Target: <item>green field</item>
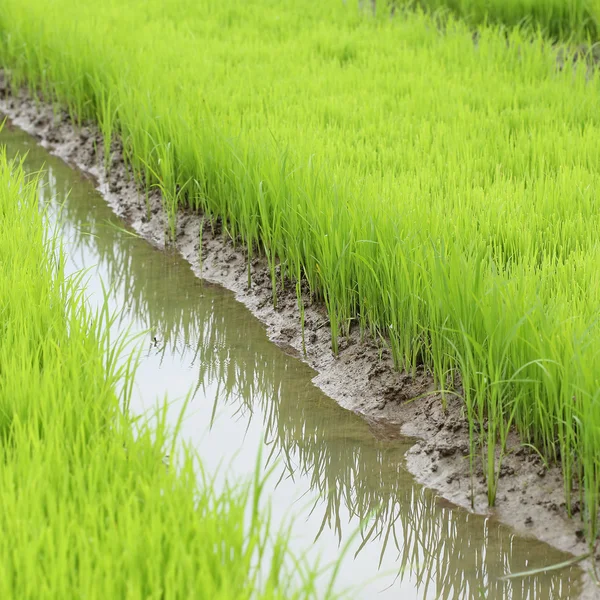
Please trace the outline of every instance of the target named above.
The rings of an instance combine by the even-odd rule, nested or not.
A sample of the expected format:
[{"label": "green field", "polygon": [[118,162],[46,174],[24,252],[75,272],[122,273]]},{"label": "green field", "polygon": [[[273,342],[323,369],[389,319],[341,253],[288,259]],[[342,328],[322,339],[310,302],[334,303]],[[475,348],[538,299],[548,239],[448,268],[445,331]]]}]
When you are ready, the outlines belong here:
[{"label": "green field", "polygon": [[125,341],[110,340],[108,313],[91,314],[83,299],[80,277],[65,277],[61,245],[47,234],[38,205],[37,180],[24,177],[19,163],[7,161],[4,147],[0,147],[0,309],[3,318],[0,340],[0,452],[2,459],[0,513],[0,595],[3,599],[108,598],[159,598],[254,599],[323,598],[323,589],[317,595],[314,582],[317,571],[289,555],[287,533],[272,531],[268,507],[260,497],[264,481],[258,463],[254,482],[228,485],[222,493],[214,492],[209,479],[198,485],[199,462],[185,447],[176,453],[180,458],[177,470],[165,468],[165,453],[175,454],[162,414],[152,421],[135,423],[123,409],[134,362],[118,360]]},{"label": "green field", "polygon": [[[470,24],[447,17],[442,32],[428,15],[408,12],[374,17],[351,2],[181,0],[52,2],[4,0],[0,21],[0,63],[9,69],[14,88],[24,85],[70,110],[73,120],[94,119],[103,130],[106,148],[115,135],[123,141],[125,156],[141,185],[160,187],[174,227],[177,207],[184,205],[224,219],[228,233],[247,244],[249,261],[259,251],[291,281],[304,279],[330,312],[334,351],[352,325],[388,340],[398,366],[410,369],[425,363],[447,394],[459,373],[474,452],[488,473],[489,502],[494,503],[499,465],[493,454],[512,426],[547,458],[562,464],[568,501],[583,500],[590,539],[596,536],[600,483],[600,289],[599,200],[600,79],[596,70],[567,59],[559,70],[556,52],[545,36],[481,25],[476,45]],[[529,3],[551,12],[552,2]]]}]

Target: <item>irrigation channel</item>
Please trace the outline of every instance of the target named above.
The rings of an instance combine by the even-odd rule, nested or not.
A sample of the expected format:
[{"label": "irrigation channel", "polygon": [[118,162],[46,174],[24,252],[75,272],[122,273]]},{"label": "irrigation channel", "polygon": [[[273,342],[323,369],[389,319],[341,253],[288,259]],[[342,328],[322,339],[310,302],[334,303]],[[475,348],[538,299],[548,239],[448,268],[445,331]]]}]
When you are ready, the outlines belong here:
[{"label": "irrigation channel", "polygon": [[110,308],[119,312],[115,328],[141,334],[142,354],[135,381],[131,410],[141,414],[169,397],[168,418],[176,422],[188,392],[192,393],[182,426],[181,438],[194,445],[215,485],[223,485],[225,472],[228,478],[247,478],[253,471],[261,443],[264,457],[277,464],[265,495],[270,499],[275,525],[292,521],[292,549],[312,562],[320,557],[323,564],[334,560],[363,520],[369,518],[361,533],[352,539],[340,571],[338,590],[350,589],[349,598],[420,599],[432,598],[573,599],[580,597],[580,570],[575,566],[507,581],[499,578],[507,573],[539,568],[571,558],[542,543],[516,536],[499,523],[444,504],[433,492],[417,485],[404,467],[404,454],[413,443],[382,426],[378,428],[339,406],[312,384],[313,370],[269,341],[262,325],[228,291],[197,279],[185,261],[174,253],[160,251],[127,230],[96,191],[94,183],[39,146],[32,137],[8,125],[0,133],[0,144],[6,144],[9,155],[28,153],[24,166],[32,172],[45,168],[40,193],[51,221],[61,229],[70,272],[86,269],[86,294],[92,304],[102,302],[104,287],[109,289]]}]

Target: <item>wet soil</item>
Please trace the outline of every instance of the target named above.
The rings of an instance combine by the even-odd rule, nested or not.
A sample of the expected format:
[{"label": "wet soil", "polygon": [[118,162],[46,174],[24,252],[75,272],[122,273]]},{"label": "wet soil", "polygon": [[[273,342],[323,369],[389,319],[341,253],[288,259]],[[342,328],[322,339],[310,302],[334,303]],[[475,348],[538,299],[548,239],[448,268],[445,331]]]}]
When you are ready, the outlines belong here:
[{"label": "wet soil", "polygon": [[[419,482],[436,490],[439,495],[457,505],[494,518],[510,526],[519,534],[533,536],[561,550],[577,555],[588,553],[582,521],[576,504],[574,519],[567,516],[561,472],[557,466],[545,466],[537,455],[521,445],[515,435],[510,437],[507,457],[502,460],[495,508],[488,507],[486,482],[479,453],[474,459],[474,478],[470,475],[468,430],[461,399],[456,397],[447,398],[445,410],[431,376],[421,367],[412,373],[395,371],[389,350],[371,339],[361,339],[358,329],[353,330],[348,338],[341,341],[338,357],[332,355],[329,322],[324,307],[305,298],[305,330],[306,356],[302,351],[300,319],[294,286],[278,290],[277,309],[273,307],[270,274],[266,260],[258,258],[252,261],[252,286],[248,288],[247,261],[245,251],[224,233],[219,223],[206,224],[199,215],[183,211],[177,217],[175,245],[197,276],[228,288],[265,324],[270,339],[291,353],[301,358],[317,371],[314,383],[342,406],[362,415],[373,430],[384,436],[391,430],[420,439],[406,454],[407,467]],[[159,192],[139,193],[125,166],[118,141],[113,143],[109,172],[105,173],[101,135],[93,124],[75,128],[66,113],[42,102],[35,102],[24,92],[12,96],[4,75],[0,71],[0,111],[8,116],[14,124],[36,137],[42,145],[95,179],[99,190],[117,215],[156,247],[171,246],[169,228]],[[594,598],[600,593],[589,576],[583,598]],[[590,571],[592,564],[588,561],[582,564]]]}]

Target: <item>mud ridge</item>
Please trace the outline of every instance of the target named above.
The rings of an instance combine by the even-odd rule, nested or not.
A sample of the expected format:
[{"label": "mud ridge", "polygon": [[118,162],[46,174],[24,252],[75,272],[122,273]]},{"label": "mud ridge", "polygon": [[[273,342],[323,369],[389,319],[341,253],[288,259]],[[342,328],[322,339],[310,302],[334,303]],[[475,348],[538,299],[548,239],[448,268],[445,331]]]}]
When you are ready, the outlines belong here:
[{"label": "mud ridge", "polygon": [[[414,374],[395,371],[389,350],[370,339],[361,339],[358,329],[352,329],[349,338],[341,340],[338,357],[332,355],[328,318],[324,307],[305,298],[305,330],[306,356],[303,355],[299,310],[293,286],[278,290],[278,306],[273,308],[270,274],[266,260],[258,258],[252,261],[252,288],[247,287],[247,261],[245,252],[221,231],[220,223],[204,224],[200,246],[201,216],[183,210],[177,217],[175,246],[199,278],[227,287],[265,326],[271,340],[310,365],[318,373],[312,381],[340,405],[361,415],[367,420],[376,436],[407,436],[419,439],[406,455],[407,468],[419,483],[436,490],[441,497],[464,509],[486,515],[511,527],[518,534],[537,538],[563,551],[579,556],[588,552],[580,515],[569,518],[566,511],[562,474],[557,466],[545,466],[537,454],[520,445],[515,435],[510,438],[507,456],[503,459],[498,484],[496,508],[488,509],[487,490],[480,455],[474,457],[474,478],[470,476],[468,428],[461,399],[448,397],[445,412],[431,376],[421,367]],[[108,174],[104,168],[102,135],[92,123],[78,128],[71,123],[66,112],[54,109],[50,104],[33,100],[25,91],[12,95],[4,74],[0,70],[0,110],[13,124],[34,136],[42,146],[95,179],[99,191],[117,215],[149,242],[161,248],[170,246],[167,222],[159,192],[139,193],[124,163],[119,142],[113,142]],[[599,597],[600,591],[589,574],[585,576],[583,599]],[[587,573],[593,565],[587,561],[582,563]]]}]

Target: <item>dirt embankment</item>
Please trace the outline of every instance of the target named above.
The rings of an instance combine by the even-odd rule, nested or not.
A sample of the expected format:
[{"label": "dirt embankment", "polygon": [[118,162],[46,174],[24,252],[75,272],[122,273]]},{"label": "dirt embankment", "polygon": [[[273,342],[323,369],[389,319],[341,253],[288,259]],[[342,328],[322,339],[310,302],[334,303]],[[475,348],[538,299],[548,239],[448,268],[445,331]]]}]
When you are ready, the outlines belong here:
[{"label": "dirt embankment", "polygon": [[[407,467],[419,482],[438,491],[440,496],[471,511],[471,480],[468,455],[469,437],[461,399],[451,397],[444,412],[432,378],[421,368],[414,375],[394,370],[390,352],[370,339],[361,340],[357,330],[340,343],[339,357],[332,356],[327,315],[322,305],[313,305],[305,298],[305,335],[307,355],[303,356],[299,313],[294,289],[279,290],[277,310],[273,308],[268,266],[264,260],[254,259],[252,266],[252,287],[247,289],[247,256],[216,228],[205,225],[200,249],[200,216],[183,212],[177,218],[176,246],[198,276],[229,288],[266,326],[270,338],[289,352],[303,359],[318,372],[313,382],[341,405],[360,414],[369,422],[375,434],[389,435],[394,432],[419,439],[407,454]],[[103,170],[103,156],[96,154],[96,148],[102,148],[102,138],[95,126],[75,127],[64,113],[53,114],[52,106],[34,103],[25,93],[13,98],[0,71],[0,111],[8,116],[14,124],[35,136],[43,146],[96,179],[98,188],[115,212],[136,231],[156,246],[165,247],[168,227],[158,192],[149,193],[148,205],[128,177],[118,142],[114,143],[109,174]],[[570,520],[566,513],[561,473],[557,467],[547,468],[536,454],[521,447],[514,436],[500,472],[496,509],[487,507],[487,489],[479,455],[475,459],[473,484],[474,510],[492,517],[512,527],[517,533],[534,536],[564,551],[579,555],[588,552],[579,515]],[[589,577],[584,597],[594,598],[599,592]]]}]

